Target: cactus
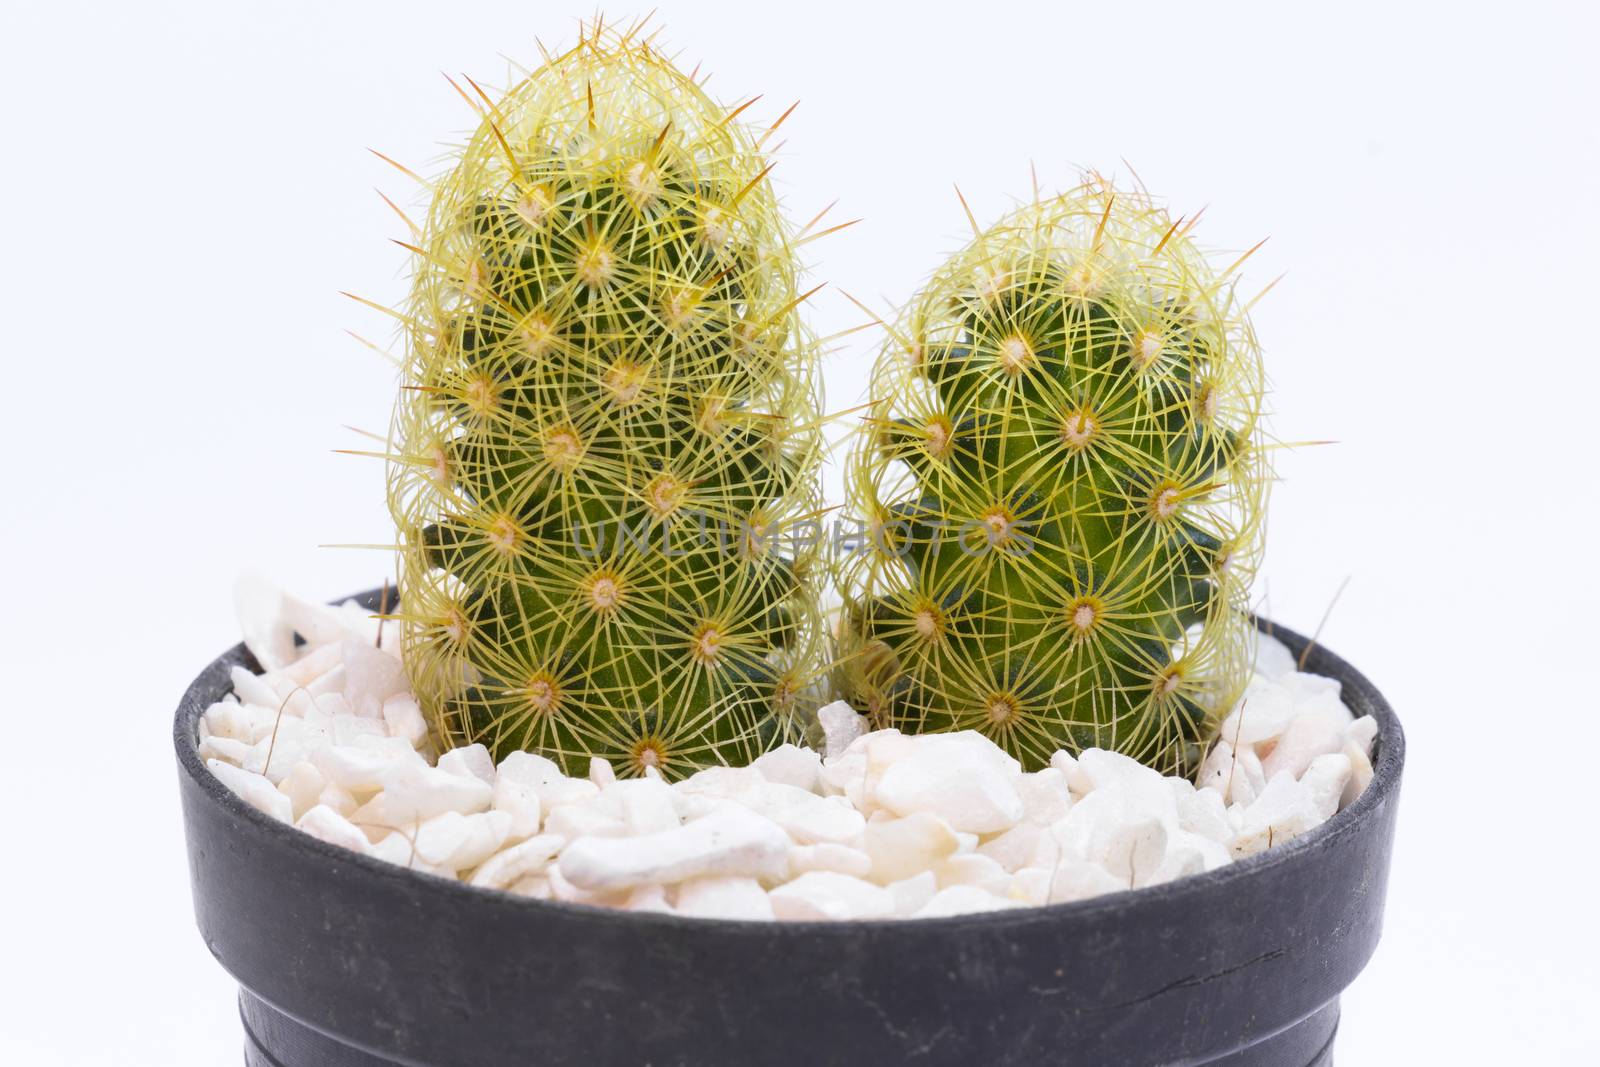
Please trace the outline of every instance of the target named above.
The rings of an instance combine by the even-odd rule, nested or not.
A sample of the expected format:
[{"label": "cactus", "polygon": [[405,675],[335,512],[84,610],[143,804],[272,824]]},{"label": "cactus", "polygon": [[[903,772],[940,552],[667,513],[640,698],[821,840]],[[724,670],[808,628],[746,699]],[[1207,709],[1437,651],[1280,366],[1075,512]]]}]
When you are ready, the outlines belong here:
[{"label": "cactus", "polygon": [[1183,770],[1246,681],[1253,634],[1244,599],[1259,553],[1268,478],[1259,423],[1264,383],[1258,344],[1227,275],[1213,271],[1177,221],[1143,195],[1093,179],[1067,194],[1019,207],[949,260],[903,312],[873,370],[870,415],[856,439],[846,474],[850,508],[865,524],[864,548],[844,560],[841,686],[877,724],[912,731],[978,729],[1033,769],[1044,766],[1056,749],[1113,748],[1169,772]]},{"label": "cactus", "polygon": [[819,550],[783,533],[818,511],[820,444],[815,342],[799,318],[795,237],[781,216],[756,136],[645,40],[597,26],[492,103],[479,91],[482,122],[433,189],[404,318],[408,350],[391,435],[388,498],[399,536],[404,654],[412,683],[442,741],[541,753],[581,776],[591,757],[608,758],[624,776],[655,768],[670,778],[716,763],[741,763],[802,730],[815,707],[823,637],[817,601]]}]

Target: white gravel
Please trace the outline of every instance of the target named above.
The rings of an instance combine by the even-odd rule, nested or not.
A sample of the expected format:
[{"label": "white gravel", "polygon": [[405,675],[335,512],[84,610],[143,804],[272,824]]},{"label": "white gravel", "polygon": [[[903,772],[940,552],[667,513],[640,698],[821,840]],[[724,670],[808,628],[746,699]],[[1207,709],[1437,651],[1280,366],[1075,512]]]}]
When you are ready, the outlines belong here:
[{"label": "white gravel", "polygon": [[1047,769],[1030,773],[979,733],[910,736],[867,728],[842,701],[822,710],[827,753],[785,746],[742,768],[712,768],[670,786],[652,771],[643,779],[620,780],[606,761],[593,760],[587,779],[568,779],[550,759],[516,752],[496,766],[481,744],[434,754],[418,704],[406,688],[396,629],[352,602],[333,609],[295,598],[258,579],[245,579],[235,591],[246,643],[267,671],[233,670],[234,691],[201,718],[199,754],[218,779],[248,804],[328,843],[424,872],[530,897],[691,916],[767,920],[835,920],[946,916],[1076,900],[1210,870],[1308,832],[1353,800],[1371,780],[1376,722],[1346,709],[1335,680],[1298,672],[1286,646],[1263,636],[1253,679],[1193,782],[1164,776],[1112,751],[1058,752]]}]

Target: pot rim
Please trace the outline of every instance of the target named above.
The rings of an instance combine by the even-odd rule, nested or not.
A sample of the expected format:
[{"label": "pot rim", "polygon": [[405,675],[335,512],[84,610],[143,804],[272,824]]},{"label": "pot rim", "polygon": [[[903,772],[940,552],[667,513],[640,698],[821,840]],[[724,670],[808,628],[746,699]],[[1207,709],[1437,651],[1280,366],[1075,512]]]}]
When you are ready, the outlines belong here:
[{"label": "pot rim", "polygon": [[[655,912],[626,912],[599,906],[526,897],[416,870],[324,842],[245,803],[205,766],[198,754],[198,720],[217,696],[212,670],[237,665],[250,669],[253,658],[241,641],[212,661],[188,687],[175,715],[173,738],[179,765],[209,798],[236,818],[248,820],[289,847],[303,848],[335,864],[350,865],[371,877],[402,880],[419,891],[464,901],[476,899],[486,906],[543,909],[591,921],[601,915],[658,929],[694,929],[708,924],[792,931],[810,936],[847,936],[857,928],[930,931],[958,927],[986,926],[996,930],[1019,924],[1084,917],[1131,907],[1158,894],[1170,900],[1190,895],[1199,897],[1260,872],[1290,863],[1343,835],[1356,833],[1399,783],[1405,755],[1405,736],[1398,718],[1383,696],[1360,671],[1319,643],[1311,646],[1305,667],[1339,680],[1342,695],[1356,689],[1379,725],[1372,780],[1356,801],[1316,828],[1289,841],[1212,870],[1152,886],[1119,891],[1073,902],[928,918],[778,921],[697,917]],[[1299,656],[1310,640],[1265,618],[1256,617],[1257,628],[1287,644]]]}]

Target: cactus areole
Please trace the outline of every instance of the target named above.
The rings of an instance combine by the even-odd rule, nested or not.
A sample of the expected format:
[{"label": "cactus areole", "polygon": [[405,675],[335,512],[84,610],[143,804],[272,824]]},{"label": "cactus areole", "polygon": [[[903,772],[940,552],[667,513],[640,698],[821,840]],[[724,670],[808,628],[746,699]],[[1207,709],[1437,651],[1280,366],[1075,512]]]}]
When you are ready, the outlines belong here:
[{"label": "cactus areole", "polygon": [[976,238],[938,271],[895,324],[873,374],[873,411],[858,438],[847,475],[849,507],[866,522],[865,550],[845,561],[844,685],[850,699],[879,725],[907,730],[980,729],[1032,768],[1058,748],[1111,747],[1171,773],[1185,768],[1247,679],[1253,630],[1245,597],[1259,553],[1268,479],[1259,427],[1263,377],[1259,348],[1227,274],[1212,270],[1178,221],[1143,196],[1094,180],[1062,196],[1025,205]]},{"label": "cactus areole", "polygon": [[592,756],[610,759],[620,773],[681,775],[708,764],[742,763],[805,728],[824,656],[816,590],[820,571],[815,540],[788,534],[819,510],[816,347],[799,319],[796,258],[755,136],[647,43],[591,27],[574,49],[552,59],[494,102],[480,98],[481,124],[434,187],[415,250],[403,385],[392,430],[388,499],[398,527],[407,670],[439,734],[451,745],[482,740],[497,754],[532,749],[581,774]]}]

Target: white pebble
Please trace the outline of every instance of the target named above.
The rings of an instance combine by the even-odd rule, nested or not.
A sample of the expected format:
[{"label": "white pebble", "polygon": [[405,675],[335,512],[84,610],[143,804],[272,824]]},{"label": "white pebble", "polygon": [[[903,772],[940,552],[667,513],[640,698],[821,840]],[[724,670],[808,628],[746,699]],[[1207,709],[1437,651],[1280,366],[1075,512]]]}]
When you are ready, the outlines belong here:
[{"label": "white pebble", "polygon": [[491,888],[508,888],[527,877],[543,872],[565,843],[565,839],[553,834],[543,834],[528,839],[496,853],[476,867],[470,879],[472,885]]},{"label": "white pebble", "polygon": [[904,817],[921,811],[938,815],[954,830],[980,834],[995,833],[1012,827],[1023,818],[1025,808],[1013,780],[1021,772],[1016,762],[987,738],[973,730],[958,733],[917,737],[914,749],[885,769],[872,794],[886,808]]},{"label": "white pebble", "polygon": [[835,701],[819,709],[818,718],[825,734],[825,755],[829,760],[840,756],[858,738],[866,732],[866,718],[860,715],[845,701]]},{"label": "white pebble", "polygon": [[643,835],[676,828],[681,824],[674,806],[674,796],[670,787],[659,779],[643,778],[621,781],[613,778],[611,784],[602,789],[602,795],[617,804],[629,835]]},{"label": "white pebble", "polygon": [[280,821],[288,823],[293,821],[293,806],[291,800],[262,775],[244,770],[225,762],[213,759],[207,761],[207,765],[218,779],[248,805]]},{"label": "white pebble", "polygon": [[1067,903],[1125,890],[1131,888],[1128,882],[1114,877],[1099,866],[1080,857],[1064,856],[1061,861],[1054,867],[1049,887],[1048,902],[1052,904]]},{"label": "white pebble", "polygon": [[381,708],[388,699],[406,690],[406,680],[400,659],[387,651],[376,648],[370,642],[348,637],[340,645],[344,669],[344,694],[356,710],[368,714],[381,714]]},{"label": "white pebble", "polygon": [[438,759],[436,765],[439,769],[456,775],[474,777],[492,787],[496,780],[496,766],[487,748],[480,743],[456,748],[441,755]]},{"label": "white pebble", "polygon": [[883,884],[902,880],[921,872],[930,870],[946,858],[956,853],[958,846],[956,835],[941,818],[926,812],[920,812],[903,818],[868,821],[864,834],[864,849],[872,860],[872,879]]},{"label": "white pebble", "polygon": [[817,752],[787,743],[758,757],[751,765],[770,782],[786,785],[814,793],[820,789],[821,757]]},{"label": "white pebble", "polygon": [[275,713],[281,699],[270,686],[258,676],[241,666],[236,665],[230,668],[230,675],[233,691],[241,703],[258,705]]},{"label": "white pebble", "polygon": [[913,915],[914,918],[934,918],[1012,909],[1023,906],[1020,902],[1002,897],[971,885],[960,884],[941,889],[932,899]]},{"label": "white pebble", "polygon": [[[334,744],[317,747],[310,752],[310,760],[328,781],[354,793],[371,794],[384,787],[386,777],[400,764],[393,753],[364,747]],[[406,756],[412,758],[413,754],[407,747]]]},{"label": "white pebble", "polygon": [[1231,845],[1234,856],[1246,856],[1262,851],[1274,844],[1280,844],[1319,825],[1315,801],[1307,787],[1285,770],[1269,781],[1259,797],[1244,809],[1239,829]]},{"label": "white pebble", "polygon": [[542,807],[537,792],[531,787],[503,775],[498,777],[493,788],[491,809],[505,812],[512,817],[507,834],[509,840],[520,840],[538,833],[541,825]]},{"label": "white pebble", "polygon": [[588,780],[598,788],[603,790],[608,786],[615,783],[617,779],[614,769],[609,761],[597,756],[590,758],[588,773]]},{"label": "white pebble", "polygon": [[895,900],[887,889],[855,877],[828,871],[810,871],[772,890],[768,895],[775,916],[782,920],[816,921],[885,918],[894,914]]},{"label": "white pebble", "polygon": [[422,822],[415,834],[415,852],[424,862],[454,871],[474,868],[498,850],[504,841],[510,824],[510,816],[495,810],[464,816],[457,812],[447,812]]},{"label": "white pebble", "polygon": [[410,693],[401,693],[390,697],[382,705],[381,714],[391,736],[403,738],[414,748],[422,746],[428,734],[428,727],[415,698]]},{"label": "white pebble", "polygon": [[664,884],[707,875],[740,876],[768,879],[781,878],[786,871],[789,839],[775,823],[736,804],[726,805],[698,820],[678,828],[626,839],[581,838],[572,842],[561,856],[562,875],[579,888],[592,891],[631,888],[649,883]]},{"label": "white pebble", "polygon": [[990,857],[975,853],[955,855],[946,859],[936,868],[935,873],[941,888],[956,886],[972,886],[991,894],[1005,894],[1010,884],[1012,875],[1006,869]]},{"label": "white pebble", "polygon": [[354,795],[336,783],[328,782],[317,797],[317,804],[330,808],[349,820],[360,806]]},{"label": "white pebble", "polygon": [[1262,762],[1262,770],[1268,781],[1281,772],[1297,778],[1303,775],[1314,759],[1322,755],[1340,752],[1344,745],[1348,721],[1340,721],[1320,710],[1298,713],[1275,746]]},{"label": "white pebble", "polygon": [[298,820],[307,811],[317,803],[317,799],[327,784],[325,778],[311,761],[302,761],[294,766],[276,786],[291,802],[294,820]]},{"label": "white pebble", "polygon": [[345,817],[329,807],[319,804],[307,811],[295,824],[297,828],[324,842],[364,854],[370,851],[371,846],[365,834]]},{"label": "white pebble", "polygon": [[1307,791],[1319,822],[1328,820],[1338,811],[1341,798],[1353,772],[1352,760],[1342,752],[1317,756],[1299,780]]},{"label": "white pebble", "polygon": [[766,892],[755,879],[743,877],[703,877],[686,880],[677,887],[675,909],[680,915],[733,920],[771,920],[775,918],[773,907]]},{"label": "white pebble", "polygon": [[1297,668],[1295,656],[1284,643],[1271,635],[1257,632],[1256,641],[1256,653],[1254,668],[1256,674],[1269,679],[1278,679],[1295,672]]},{"label": "white pebble", "polygon": [[1011,829],[993,837],[978,846],[977,853],[993,860],[1007,871],[1014,872],[1029,865],[1038,849],[1041,839],[1046,836],[1046,828],[1031,821],[1024,821]]},{"label": "white pebble", "polygon": [[398,829],[407,828],[418,822],[449,812],[472,814],[488,809],[494,793],[489,785],[474,776],[453,774],[427,765],[419,760],[395,765],[384,774],[381,791],[358,810],[354,820],[365,825],[375,825]]},{"label": "white pebble", "polygon": [[834,843],[822,843],[814,845],[795,845],[789,851],[789,870],[794,875],[815,870],[826,870],[866,879],[873,868],[871,856],[861,850]]},{"label": "white pebble", "polygon": [[910,877],[889,883],[885,888],[889,891],[894,901],[894,914],[900,917],[908,917],[916,913],[931,900],[938,890],[937,878],[932,871],[923,871]]},{"label": "white pebble", "polygon": [[638,887],[630,891],[619,906],[627,911],[667,914],[672,913],[674,909],[668,901],[664,887],[656,885]]}]

